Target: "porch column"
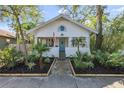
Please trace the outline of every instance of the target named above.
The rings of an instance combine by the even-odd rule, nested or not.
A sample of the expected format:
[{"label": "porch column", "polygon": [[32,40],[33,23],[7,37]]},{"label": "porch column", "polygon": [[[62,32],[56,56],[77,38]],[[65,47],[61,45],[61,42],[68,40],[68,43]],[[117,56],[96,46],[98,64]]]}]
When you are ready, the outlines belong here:
[{"label": "porch column", "polygon": [[71,47],[72,45],[72,37],[69,37],[68,40],[68,47]]},{"label": "porch column", "polygon": [[57,46],[56,45],[56,38],[54,36],[53,41],[54,44],[53,47]]},{"label": "porch column", "polygon": [[90,37],[86,37],[86,48],[90,48]]}]

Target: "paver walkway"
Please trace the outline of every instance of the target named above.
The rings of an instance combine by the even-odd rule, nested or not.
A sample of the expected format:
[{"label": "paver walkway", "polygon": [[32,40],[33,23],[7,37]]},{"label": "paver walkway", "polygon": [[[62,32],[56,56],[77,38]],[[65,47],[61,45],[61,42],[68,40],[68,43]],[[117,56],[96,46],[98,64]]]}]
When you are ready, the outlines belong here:
[{"label": "paver walkway", "polygon": [[9,88],[107,88],[105,87],[110,88],[124,88],[124,77],[74,77],[71,73],[71,71],[69,65],[68,60],[62,61],[57,60],[52,69],[52,74],[48,77],[0,77],[0,87]]}]

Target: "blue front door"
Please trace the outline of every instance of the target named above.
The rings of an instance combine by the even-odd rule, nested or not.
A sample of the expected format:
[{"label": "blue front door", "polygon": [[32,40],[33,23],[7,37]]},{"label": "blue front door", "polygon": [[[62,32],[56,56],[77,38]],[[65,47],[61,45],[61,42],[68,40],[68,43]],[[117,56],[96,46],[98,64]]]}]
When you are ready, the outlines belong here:
[{"label": "blue front door", "polygon": [[64,59],[65,57],[65,38],[60,38],[59,41],[59,55],[60,59]]}]

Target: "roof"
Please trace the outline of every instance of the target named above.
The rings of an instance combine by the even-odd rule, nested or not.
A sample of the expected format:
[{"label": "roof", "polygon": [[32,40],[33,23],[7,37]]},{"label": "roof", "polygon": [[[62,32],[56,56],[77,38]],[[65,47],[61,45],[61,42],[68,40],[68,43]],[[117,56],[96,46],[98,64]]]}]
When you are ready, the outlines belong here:
[{"label": "roof", "polygon": [[15,37],[11,32],[0,29],[0,36],[5,37],[11,38],[15,38]]},{"label": "roof", "polygon": [[66,15],[61,14],[55,17],[50,20],[49,20],[43,24],[41,24],[35,28],[27,32],[27,34],[31,33],[39,29],[40,28],[41,28],[50,23],[55,21],[60,18],[63,18],[79,26],[84,29],[85,29],[90,32],[97,34],[98,32],[97,31],[90,28],[80,23],[73,20],[69,17]]}]

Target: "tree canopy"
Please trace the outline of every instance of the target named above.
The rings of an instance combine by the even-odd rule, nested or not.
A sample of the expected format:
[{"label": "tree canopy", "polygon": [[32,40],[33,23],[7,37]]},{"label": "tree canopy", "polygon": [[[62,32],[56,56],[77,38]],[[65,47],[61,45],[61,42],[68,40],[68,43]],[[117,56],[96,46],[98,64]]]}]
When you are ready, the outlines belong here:
[{"label": "tree canopy", "polygon": [[1,19],[2,17],[3,21],[7,21],[11,27],[12,28],[16,31],[17,44],[18,44],[22,43],[24,47],[25,53],[24,53],[25,55],[25,59],[27,64],[27,56],[28,54],[26,44],[26,38],[25,38],[26,36],[25,31],[30,29],[38,23],[38,22],[41,17],[41,16],[38,6],[32,6],[16,5],[7,5],[5,6],[0,6],[0,9],[1,13],[0,11]]},{"label": "tree canopy", "polygon": [[42,14],[38,6],[33,6],[29,5],[31,6],[19,5],[11,6],[13,5],[9,5],[5,6],[0,6],[0,12],[1,10],[0,14],[4,22],[5,20],[11,28],[15,31],[16,31],[17,38],[18,38],[22,37],[20,36],[19,27],[17,21],[17,17],[18,17],[21,27],[22,31],[23,29],[23,35],[24,33],[24,32],[28,30],[33,28],[34,27],[40,22],[43,17],[42,18]]}]

